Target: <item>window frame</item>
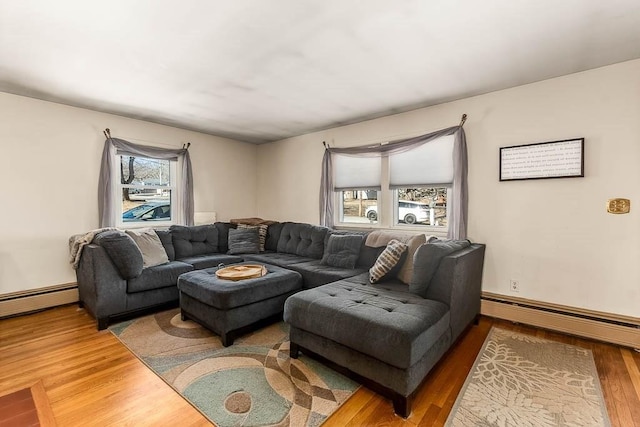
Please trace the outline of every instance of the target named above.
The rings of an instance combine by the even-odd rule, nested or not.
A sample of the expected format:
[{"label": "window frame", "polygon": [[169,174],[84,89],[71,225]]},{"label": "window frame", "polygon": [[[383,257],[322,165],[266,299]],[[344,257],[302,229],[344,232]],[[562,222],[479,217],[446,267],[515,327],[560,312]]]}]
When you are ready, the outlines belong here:
[{"label": "window frame", "polygon": [[[114,169],[111,174],[112,181],[113,195],[114,204],[112,213],[115,217],[115,227],[123,229],[146,228],[160,228],[182,223],[181,213],[178,207],[181,196],[179,193],[181,176],[179,176],[179,171],[182,170],[180,163],[183,159],[159,159],[151,157],[115,152],[112,163]],[[124,222],[122,218],[122,196],[124,188],[135,189],[151,189],[170,190],[171,220],[145,221],[138,221]],[[121,176],[120,165],[123,157],[133,157],[152,160],[169,161],[170,185],[166,186],[160,185],[151,185],[125,184],[121,183]]]}]

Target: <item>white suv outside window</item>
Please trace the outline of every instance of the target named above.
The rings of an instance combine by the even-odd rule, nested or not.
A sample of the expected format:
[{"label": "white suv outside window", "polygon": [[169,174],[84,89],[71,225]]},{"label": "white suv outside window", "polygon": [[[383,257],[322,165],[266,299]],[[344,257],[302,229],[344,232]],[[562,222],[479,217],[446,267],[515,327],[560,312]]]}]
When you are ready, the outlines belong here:
[{"label": "white suv outside window", "polygon": [[[407,224],[411,224],[429,222],[430,214],[430,204],[412,201],[400,200],[398,202],[398,220]],[[371,221],[376,221],[378,217],[377,206],[371,206],[366,211],[366,217]]]}]

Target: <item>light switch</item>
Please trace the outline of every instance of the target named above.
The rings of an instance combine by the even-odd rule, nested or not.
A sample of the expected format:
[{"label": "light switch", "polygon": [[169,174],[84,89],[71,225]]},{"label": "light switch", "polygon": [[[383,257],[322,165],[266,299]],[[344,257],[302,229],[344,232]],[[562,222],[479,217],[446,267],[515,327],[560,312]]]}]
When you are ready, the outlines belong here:
[{"label": "light switch", "polygon": [[616,198],[614,199],[609,199],[607,203],[607,212],[615,214],[625,214],[630,212],[630,200],[622,198]]}]

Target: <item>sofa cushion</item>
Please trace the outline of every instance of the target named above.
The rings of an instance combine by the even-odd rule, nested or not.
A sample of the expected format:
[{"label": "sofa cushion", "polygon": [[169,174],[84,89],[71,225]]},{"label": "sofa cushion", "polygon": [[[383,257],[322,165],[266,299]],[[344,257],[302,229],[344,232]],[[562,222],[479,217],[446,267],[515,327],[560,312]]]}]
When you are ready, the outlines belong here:
[{"label": "sofa cushion", "polygon": [[228,254],[234,255],[237,254],[255,254],[260,252],[259,236],[259,232],[257,228],[238,228],[238,229],[229,229],[229,245]]},{"label": "sofa cushion", "polygon": [[225,265],[238,263],[243,261],[242,257],[234,255],[222,254],[211,254],[207,255],[199,255],[191,257],[182,258],[179,261],[190,264],[197,270],[208,268],[217,267],[221,264]]},{"label": "sofa cushion", "polygon": [[429,286],[442,258],[452,253],[470,246],[470,241],[466,240],[438,240],[420,246],[415,256],[415,264],[413,277],[409,286],[409,291],[415,294],[425,297]]},{"label": "sofa cushion", "polygon": [[255,225],[239,224],[237,226],[238,229],[254,229],[258,231],[259,243],[259,252],[265,252],[265,247],[266,239],[267,235],[268,225],[264,224]]},{"label": "sofa cushion", "polygon": [[407,254],[406,258],[397,274],[398,279],[408,285],[410,282],[413,275],[414,267],[414,256],[417,250],[420,246],[428,241],[427,237],[423,234],[419,234],[411,237],[405,242],[407,245]]},{"label": "sofa cushion", "polygon": [[319,260],[305,262],[292,264],[287,266],[287,268],[298,272],[302,275],[305,288],[311,288],[354,276],[358,275],[364,272],[366,273],[366,269],[360,268],[353,268],[351,269],[326,265]]},{"label": "sofa cushion", "polygon": [[142,273],[143,267],[143,259],[142,254],[133,239],[125,233],[117,230],[113,230],[100,233],[94,238],[93,242],[103,248],[113,263],[120,274],[125,279],[131,279],[137,277]]},{"label": "sofa cushion", "polygon": [[183,226],[174,225],[170,227],[171,231],[177,259],[199,255],[219,252],[218,245],[218,230],[215,225]]},{"label": "sofa cushion", "polygon": [[384,250],[387,246],[377,247],[370,247],[363,243],[360,253],[357,264],[357,268],[364,268],[368,269],[372,267],[379,256]]},{"label": "sofa cushion", "polygon": [[130,293],[142,292],[172,286],[176,286],[178,278],[181,274],[194,270],[194,266],[178,261],[173,261],[168,263],[163,264],[143,269],[142,273],[136,278],[128,280],[127,285],[127,292]]},{"label": "sofa cushion", "polygon": [[164,248],[168,258],[170,262],[171,261],[175,260],[175,249],[173,243],[171,232],[168,230],[155,230]]},{"label": "sofa cushion", "polygon": [[277,247],[277,252],[291,254],[318,259],[322,258],[324,251],[324,239],[328,230],[326,227],[317,226],[301,223],[285,223],[281,232]]},{"label": "sofa cushion", "polygon": [[314,258],[302,257],[292,254],[273,252],[264,252],[266,253],[252,254],[247,254],[243,255],[243,258],[248,261],[250,260],[252,261],[270,264],[278,266],[285,267],[294,264],[306,262],[315,260]]},{"label": "sofa cushion", "polygon": [[273,251],[273,252],[277,251],[277,247],[279,238],[280,238],[281,232],[284,226],[284,223],[276,223],[268,225],[267,234],[265,244],[265,251]]},{"label": "sofa cushion", "polygon": [[344,235],[333,234],[329,236],[328,241],[325,246],[324,254],[321,263],[324,265],[349,269],[354,269],[358,259],[363,240],[363,236],[358,234]]},{"label": "sofa cushion", "polygon": [[408,231],[384,230],[375,230],[370,232],[367,236],[365,244],[371,247],[385,247],[391,240],[395,240],[399,241],[403,243],[407,243],[410,239],[420,233]]},{"label": "sofa cushion", "polygon": [[376,283],[395,277],[405,259],[408,246],[405,244],[396,240],[391,240],[383,251],[369,271],[369,278],[372,283]]},{"label": "sofa cushion", "polygon": [[425,299],[407,292],[396,292],[345,281],[340,281],[298,292],[287,299],[284,312],[284,321],[297,328],[331,340],[401,369],[406,369],[418,362],[435,341],[449,333],[449,308],[441,302]]},{"label": "sofa cushion", "polygon": [[169,262],[168,256],[160,239],[154,230],[150,228],[144,228],[142,229],[138,229],[126,230],[126,234],[132,238],[142,253],[144,268],[155,266]]},{"label": "sofa cushion", "polygon": [[292,292],[301,288],[302,279],[298,273],[277,266],[267,265],[267,274],[262,277],[237,281],[219,279],[215,274],[218,268],[200,270],[181,276],[178,281],[179,291],[205,304],[220,310],[227,310],[235,307],[239,307]]},{"label": "sofa cushion", "polygon": [[218,253],[226,253],[228,250],[228,234],[230,229],[235,229],[236,225],[229,222],[215,222],[214,225],[218,231]]}]

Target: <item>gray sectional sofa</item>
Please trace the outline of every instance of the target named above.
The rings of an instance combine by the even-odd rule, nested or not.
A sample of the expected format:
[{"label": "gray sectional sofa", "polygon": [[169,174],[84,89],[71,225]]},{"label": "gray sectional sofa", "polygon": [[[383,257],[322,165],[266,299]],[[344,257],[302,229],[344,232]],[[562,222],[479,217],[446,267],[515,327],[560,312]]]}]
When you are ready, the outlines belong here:
[{"label": "gray sectional sofa", "polygon": [[[376,390],[392,398],[396,412],[404,417],[408,415],[413,394],[427,374],[461,334],[479,316],[481,283],[485,246],[466,241],[428,243],[419,247],[414,258],[403,262],[414,263],[411,283],[403,283],[393,277],[378,284],[370,283],[368,272],[385,247],[370,247],[365,244],[367,232],[335,230],[303,223],[276,223],[268,225],[263,252],[229,255],[229,231],[235,224],[219,222],[211,225],[187,227],[177,226],[157,232],[170,262],[152,267],[143,268],[141,256],[135,243],[119,230],[101,233],[83,251],[77,272],[80,301],[97,320],[99,330],[105,328],[112,319],[169,304],[176,304],[179,298],[178,277],[183,273],[215,267],[245,261],[258,262],[298,272],[302,279],[302,287],[281,301],[285,321],[290,325],[291,357],[297,357],[299,351],[327,360],[344,369]],[[335,259],[339,262],[326,262],[336,235],[361,236],[349,256],[358,259],[346,267],[341,266],[342,251]]]},{"label": "gray sectional sofa", "polygon": [[176,304],[179,297],[177,281],[181,274],[197,269],[202,269],[223,264],[231,264],[243,261],[241,257],[226,254],[228,247],[227,235],[231,224],[217,223],[213,225],[187,227],[181,226],[173,226],[167,231],[156,230],[168,257],[169,262],[165,264],[144,268],[142,256],[134,241],[125,233],[118,231],[107,231],[96,236],[91,244],[84,247],[76,273],[79,292],[79,303],[87,309],[96,319],[99,330],[106,328],[112,319],[155,307]]}]

